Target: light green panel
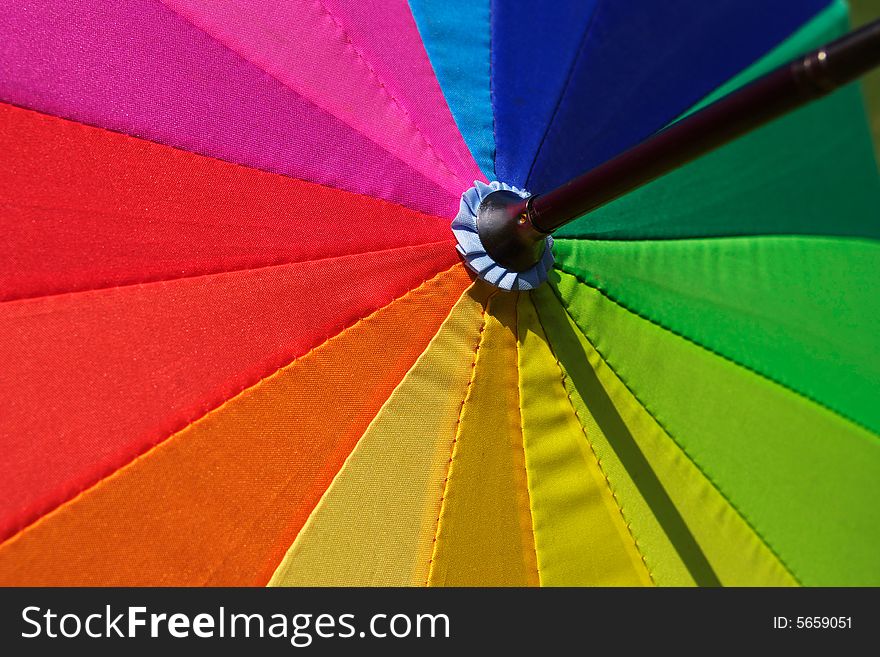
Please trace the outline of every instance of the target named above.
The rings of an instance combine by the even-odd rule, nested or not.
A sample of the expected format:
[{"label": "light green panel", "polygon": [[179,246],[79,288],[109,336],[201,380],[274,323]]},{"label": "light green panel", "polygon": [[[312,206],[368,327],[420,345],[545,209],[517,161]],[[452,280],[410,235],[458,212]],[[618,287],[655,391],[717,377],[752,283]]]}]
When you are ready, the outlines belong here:
[{"label": "light green panel", "polygon": [[632,311],[793,389],[880,434],[880,252],[880,242],[856,239],[768,236],[695,240],[625,241],[559,240],[555,246],[560,268],[597,287]]},{"label": "light green panel", "polygon": [[568,274],[553,271],[550,282],[583,333],[634,395],[790,570],[799,582],[808,585],[880,585],[880,504],[880,441],[876,436],[808,400],[630,312]]},{"label": "light green panel", "polygon": [[599,459],[657,585],[746,586],[785,586],[797,583],[782,564],[741,517],[632,395],[574,323],[548,286],[543,286],[531,294],[549,342],[565,373],[565,385],[584,430],[584,435]]}]

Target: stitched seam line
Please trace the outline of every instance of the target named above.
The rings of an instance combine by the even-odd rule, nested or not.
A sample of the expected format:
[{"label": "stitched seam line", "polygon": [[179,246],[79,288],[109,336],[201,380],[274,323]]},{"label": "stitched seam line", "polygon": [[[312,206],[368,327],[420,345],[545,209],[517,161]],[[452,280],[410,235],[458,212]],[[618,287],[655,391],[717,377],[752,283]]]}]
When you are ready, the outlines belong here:
[{"label": "stitched seam line", "polygon": [[[520,355],[521,349],[521,344],[519,334],[519,304],[517,304],[517,357],[519,396],[520,412],[520,424],[523,440],[523,461],[526,474],[526,484],[528,495],[532,527],[532,535],[535,548],[535,558],[536,570],[538,577],[538,585],[542,586],[540,561],[538,557],[539,553],[537,547],[537,534],[535,526],[535,512],[533,504],[532,492],[529,486],[529,473],[526,459],[525,438],[526,433],[525,429],[524,418],[522,403],[523,396],[522,381],[522,372],[519,366],[521,361]],[[535,307],[529,295],[525,301]]]},{"label": "stitched seam line", "polygon": [[373,317],[392,304],[405,299],[417,293],[425,287],[443,277],[462,265],[458,263],[439,273],[380,308],[353,323],[283,366],[273,368],[272,371],[253,383],[242,387],[239,392],[230,397],[217,406],[156,442],[135,457],[117,466],[110,472],[100,477],[63,501],[46,511],[37,518],[23,526],[0,543],[0,548],[13,541],[24,532],[59,512],[67,506],[74,503],[90,491],[109,479],[120,474],[161,447],[164,443],[195,425],[205,421],[234,401],[245,395],[265,382],[282,375],[292,365],[304,359],[314,352],[331,344],[364,322],[370,321]]},{"label": "stitched seam line", "polygon": [[0,108],[7,106],[23,112],[37,114],[46,124],[58,121],[70,124],[84,131],[91,132],[106,132],[140,144],[148,144],[151,148],[170,149],[189,158],[202,158],[220,163],[226,167],[241,168],[265,176],[278,176],[307,185],[313,185],[340,194],[363,197],[370,200],[396,207],[424,216],[448,221],[448,218],[432,214],[403,203],[386,198],[376,193],[360,192],[328,183],[296,177],[286,173],[264,169],[255,166],[223,159],[216,156],[201,152],[190,151],[175,145],[144,136],[130,134],[121,130],[45,113],[22,105],[0,101]]},{"label": "stitched seam line", "polygon": [[[422,178],[446,193],[453,194],[446,188],[438,181],[429,178],[396,155],[392,153],[383,145],[349,125],[333,114],[300,94],[260,66],[246,58],[222,40],[209,33],[191,20],[165,4],[163,0],[159,0],[167,11],[223,48],[242,62],[260,72],[266,77],[304,100],[318,111],[345,125],[384,152],[392,159],[399,162],[413,172],[416,176]],[[381,193],[375,190],[368,196],[382,197]],[[334,189],[339,186],[330,183],[319,183]],[[288,177],[295,178],[291,175],[280,173]],[[268,171],[272,173],[279,173],[274,171]]]},{"label": "stitched seam line", "polygon": [[578,61],[584,49],[593,28],[596,15],[599,13],[600,9],[601,0],[597,0],[597,2],[590,17],[580,41],[575,55],[571,63],[564,83],[561,89],[549,121],[548,120],[525,179],[527,187],[531,177],[547,138],[559,112],[564,97],[567,91],[574,73]]},{"label": "stitched seam line", "polygon": [[[242,532],[240,539],[233,546],[222,558],[219,563],[204,576],[203,585],[208,585],[215,574],[225,566],[241,544],[247,539],[249,532]],[[333,482],[340,473],[348,458],[357,446],[357,444],[363,436],[363,432],[350,452],[342,462],[325,489],[318,497],[307,518],[306,523],[311,517],[321,500],[333,484]],[[283,486],[281,486],[276,494],[272,498],[266,506],[268,508],[273,507],[275,502],[280,496],[286,492],[293,478],[292,476],[285,481]],[[252,522],[248,523],[248,527],[256,526],[260,521],[260,517],[255,517]],[[268,581],[261,581],[260,579],[256,579],[253,583],[255,585],[265,586]],[[267,564],[262,567],[256,577],[262,577],[262,573],[267,569]],[[280,561],[274,564],[275,568],[280,564],[286,554],[286,550],[284,550]],[[289,548],[295,540],[295,535],[287,547],[289,550]],[[367,321],[374,313],[373,313],[362,321]],[[299,529],[300,533],[304,527],[304,523]],[[382,409],[382,405],[376,413],[378,414]],[[402,299],[410,294],[408,293],[400,298]],[[422,285],[427,284],[427,279]],[[442,274],[439,274],[433,278],[436,278]],[[327,469],[322,467],[322,471]],[[412,290],[409,292],[413,292],[416,290]],[[369,428],[369,423],[366,430]],[[400,381],[396,383],[399,385]],[[354,324],[351,328],[354,328]]]},{"label": "stitched seam line", "polygon": [[428,562],[428,575],[423,585],[428,587],[437,555],[437,548],[440,529],[440,520],[443,514],[448,487],[451,466],[457,452],[457,444],[461,429],[461,422],[465,406],[471,392],[473,382],[476,375],[476,369],[479,351],[483,341],[486,324],[486,317],[491,300],[498,292],[493,292],[487,299],[482,311],[481,324],[474,349],[470,375],[463,398],[459,407],[454,434],[450,448],[450,455],[447,462],[445,475],[442,483],[443,489],[440,497],[437,518],[434,523],[434,535],[432,541],[432,555]]},{"label": "stitched seam line", "polygon": [[702,344],[670,327],[666,326],[619,301],[597,285],[586,280],[579,275],[566,269],[563,265],[556,263],[557,268],[576,279],[581,283],[597,291],[610,301],[630,313],[684,340],[693,345],[757,376],[766,381],[778,386],[803,399],[864,430],[874,436],[879,436],[876,432],[860,421],[799,390],[792,388],[788,384],[759,371],[748,365],[737,361],[721,352]]},{"label": "stitched seam line", "polygon": [[488,72],[490,103],[492,110],[491,114],[492,122],[493,147],[491,156],[493,177],[497,178],[497,170],[496,166],[497,152],[497,126],[495,116],[496,99],[495,96],[495,86],[493,76],[493,63],[494,57],[492,33],[492,23],[494,0],[489,0],[488,5],[488,32],[489,38],[488,61]]},{"label": "stitched seam line", "polygon": [[345,40],[357,57],[364,65],[372,76],[380,90],[386,94],[407,119],[418,137],[427,147],[430,152],[446,172],[450,174],[456,181],[464,185],[467,185],[457,174],[452,171],[424,133],[419,128],[406,109],[386,86],[373,67],[354,43],[350,36],[338,20],[326,6],[323,0],[316,0],[321,8],[333,22]]},{"label": "stitched seam line", "polygon": [[[297,182],[324,188],[340,194],[351,196],[361,196],[379,204],[379,208],[362,207],[346,209],[348,215],[354,212],[362,212],[382,216],[387,214],[389,219],[398,219],[390,212],[383,212],[383,205],[388,205],[403,211],[407,215],[406,220],[412,222],[429,220],[449,225],[449,218],[429,214],[390,202],[384,199],[356,193],[342,189],[327,187],[319,184],[297,179]],[[3,197],[0,201],[3,208],[27,209],[71,213],[82,212],[82,207],[75,204],[55,204],[49,205],[38,203],[18,203]],[[155,221],[156,215],[125,212],[115,212],[88,208],[87,211],[90,216],[133,219],[138,221],[149,222]],[[260,174],[268,176],[281,176],[281,174],[276,174],[257,169],[252,169]],[[264,227],[268,224],[258,225],[241,227],[251,229]],[[297,195],[301,198],[309,196],[298,191]],[[249,200],[242,194],[241,202]],[[220,161],[227,165],[238,166],[231,163]]]},{"label": "stitched seam line", "polygon": [[632,529],[631,522],[627,518],[616,492],[588,435],[578,412],[574,404],[570,393],[566,385],[567,377],[549,338],[544,323],[536,306],[536,316],[546,338],[546,343],[554,359],[560,375],[560,382],[565,393],[570,407],[584,438],[587,443],[605,482],[606,486],[614,501],[617,509],[643,565],[651,583],[655,586],[657,585],[652,572],[645,557],[644,553]]},{"label": "stitched seam line", "polygon": [[534,524],[534,515],[532,507],[532,497],[529,482],[528,472],[526,464],[525,445],[521,388],[521,374],[519,364],[520,343],[519,338],[519,306],[521,293],[517,292],[516,300],[514,304],[514,320],[516,344],[517,392],[517,403],[519,414],[520,439],[519,450],[521,458],[526,499],[528,505],[529,523],[531,530],[531,554],[534,558],[534,573],[539,587],[541,580],[537,556],[537,547]]},{"label": "stitched seam line", "polygon": [[[773,555],[783,569],[787,571],[799,586],[803,586],[802,581],[773,546],[754,525],[746,514],[739,508],[693,456],[646,404],[642,400],[624,378],[590,339],[571,315],[565,302],[553,286],[551,286],[564,309],[585,339],[599,355],[605,363],[645,411],[676,444],[683,453],[729,505],[742,519],[755,535]],[[632,314],[637,314],[623,308]]]},{"label": "stitched seam line", "polygon": [[443,240],[435,242],[429,242],[392,248],[348,253],[327,257],[302,260],[284,261],[234,269],[226,269],[215,271],[195,272],[191,274],[168,278],[148,279],[108,286],[87,288],[44,294],[9,298],[0,298],[0,308],[2,304],[43,300],[80,294],[95,293],[102,294],[130,288],[167,284],[172,284],[184,280],[232,275],[248,272],[258,272],[263,270],[296,265],[311,264],[324,261],[385,253],[391,253],[404,250],[420,250],[424,248],[448,244],[455,244],[454,240]]}]

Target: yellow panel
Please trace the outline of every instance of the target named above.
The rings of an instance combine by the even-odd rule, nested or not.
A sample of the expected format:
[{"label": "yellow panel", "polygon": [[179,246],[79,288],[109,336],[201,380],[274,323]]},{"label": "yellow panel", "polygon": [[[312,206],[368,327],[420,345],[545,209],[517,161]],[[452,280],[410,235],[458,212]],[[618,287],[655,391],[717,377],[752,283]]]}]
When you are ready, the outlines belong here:
[{"label": "yellow panel", "polygon": [[482,339],[477,355],[473,379],[462,411],[440,515],[429,583],[434,586],[537,586],[538,578],[534,540],[527,488],[519,408],[516,325],[516,294],[502,293],[491,297]]},{"label": "yellow panel", "polygon": [[640,404],[583,335],[547,286],[533,295],[543,325],[567,373],[566,386],[581,420],[614,490],[656,582],[661,585],[708,584],[767,586],[789,586],[797,584],[786,569],[741,517]]},{"label": "yellow panel", "polygon": [[472,279],[458,263],[327,340],[224,403],[57,508],[0,545],[0,585],[111,586],[259,585],[267,581],[354,447],[387,400],[430,343]]},{"label": "yellow panel", "polygon": [[491,288],[477,283],[462,296],[433,340],[375,417],[311,515],[269,582],[269,586],[393,586],[424,585],[427,579],[435,529],[459,413],[471,379],[473,363],[484,320],[484,309]]},{"label": "yellow panel", "polygon": [[527,295],[522,295],[518,307],[520,394],[525,454],[538,564],[541,584],[547,586],[579,585],[612,586],[648,585],[652,583],[647,569],[590,446],[563,384],[562,372],[548,345],[533,304]]},{"label": "yellow panel", "polygon": [[[611,444],[612,440],[619,450],[622,438],[618,434],[626,430],[593,371],[592,360],[588,360],[589,345],[577,330],[571,328],[571,320],[549,286],[544,286],[531,295],[551,347],[565,374],[565,386],[590,443],[596,453],[626,520],[629,524],[639,550],[645,557],[648,568],[655,583],[662,586],[687,586],[695,583],[684,563]],[[596,420],[597,415],[602,419],[601,423]],[[612,438],[606,437],[606,429]]]}]

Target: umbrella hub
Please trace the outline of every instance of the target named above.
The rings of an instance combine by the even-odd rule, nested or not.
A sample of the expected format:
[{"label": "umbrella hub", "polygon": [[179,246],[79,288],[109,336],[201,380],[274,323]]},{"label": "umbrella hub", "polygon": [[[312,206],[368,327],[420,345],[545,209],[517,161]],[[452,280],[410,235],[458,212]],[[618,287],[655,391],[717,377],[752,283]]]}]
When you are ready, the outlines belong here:
[{"label": "umbrella hub", "polygon": [[535,229],[528,218],[526,203],[530,195],[524,191],[497,181],[487,184],[477,181],[474,186],[463,193],[458,214],[451,225],[458,242],[457,249],[464,259],[466,265],[482,279],[504,290],[528,290],[536,288],[546,279],[548,269],[553,265],[552,237]]}]

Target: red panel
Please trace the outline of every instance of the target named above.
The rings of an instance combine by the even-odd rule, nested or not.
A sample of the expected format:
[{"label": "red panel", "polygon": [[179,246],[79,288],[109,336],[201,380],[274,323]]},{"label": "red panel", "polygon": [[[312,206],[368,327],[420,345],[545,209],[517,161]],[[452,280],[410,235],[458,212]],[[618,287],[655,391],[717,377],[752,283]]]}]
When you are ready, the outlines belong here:
[{"label": "red panel", "polygon": [[399,382],[422,353],[471,279],[459,264],[327,342],[167,440],[0,545],[0,586],[11,585],[226,585],[264,585],[359,438]]},{"label": "red panel", "polygon": [[353,323],[459,261],[452,243],[441,243],[352,256],[139,285],[0,303],[0,397],[4,401],[0,420],[0,537],[6,536],[211,409]]},{"label": "red panel", "polygon": [[235,270],[434,242],[451,238],[449,219],[430,217],[392,203],[252,169],[0,103],[0,265],[0,299],[14,299]]}]

